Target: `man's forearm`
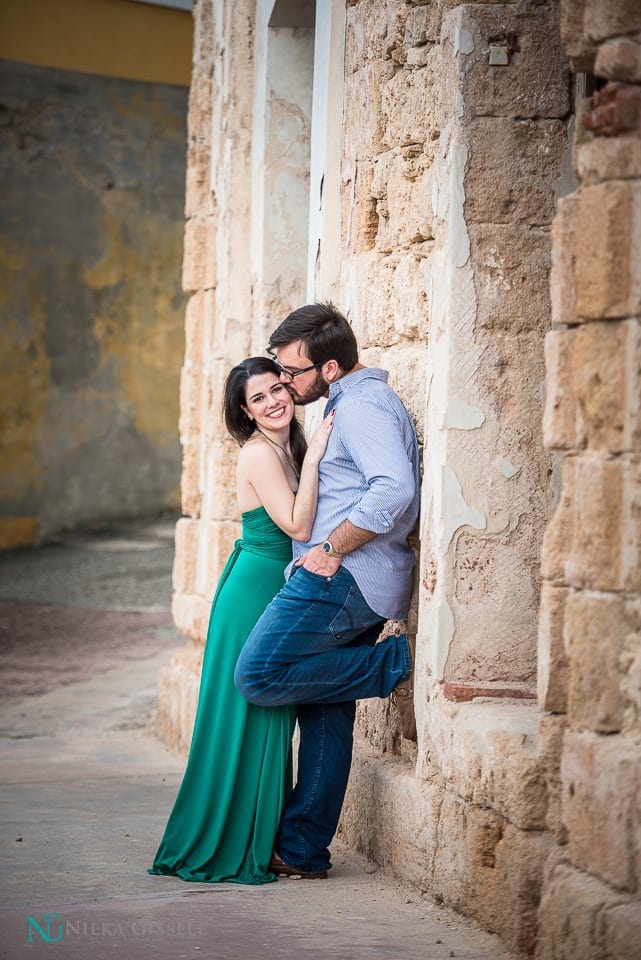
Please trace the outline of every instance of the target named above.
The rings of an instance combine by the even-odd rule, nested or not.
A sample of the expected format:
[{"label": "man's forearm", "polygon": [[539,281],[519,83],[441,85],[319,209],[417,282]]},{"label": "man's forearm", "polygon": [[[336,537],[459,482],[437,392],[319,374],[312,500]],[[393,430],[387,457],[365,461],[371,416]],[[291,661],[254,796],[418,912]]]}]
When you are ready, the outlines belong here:
[{"label": "man's forearm", "polygon": [[348,520],[344,520],[339,525],[327,538],[331,543],[334,550],[339,554],[344,555],[357,549],[376,537],[377,533],[356,526]]},{"label": "man's forearm", "polygon": [[350,521],[346,520],[341,522],[335,530],[331,532],[328,538],[336,554],[341,556],[327,555],[320,543],[313,547],[296,561],[296,566],[304,566],[308,571],[331,578],[341,566],[343,555],[351,552],[373,539],[377,534],[371,531],[355,526]]}]

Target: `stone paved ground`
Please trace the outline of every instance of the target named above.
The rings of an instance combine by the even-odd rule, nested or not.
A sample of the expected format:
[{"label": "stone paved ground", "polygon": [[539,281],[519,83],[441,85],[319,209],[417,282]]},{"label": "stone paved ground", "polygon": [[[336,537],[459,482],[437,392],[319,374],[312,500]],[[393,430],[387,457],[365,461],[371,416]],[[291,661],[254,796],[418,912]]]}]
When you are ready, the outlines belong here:
[{"label": "stone paved ground", "polygon": [[337,960],[511,960],[497,941],[340,846],[333,849],[334,869],[328,882],[284,880],[262,888],[193,884],[146,874],[178,785],[184,760],[162,748],[152,731],[157,675],[179,642],[169,618],[173,522],[134,525],[103,533],[71,537],[56,545],[0,556],[0,649],[6,680],[3,690],[0,749],[3,777],[1,845],[3,853],[0,956],[11,958],[59,957],[65,960],[100,960],[120,954],[124,959],[201,957],[252,960],[331,957]]},{"label": "stone paved ground", "polygon": [[92,533],[79,533],[41,549],[26,548],[0,555],[0,697],[11,697],[44,692],[129,661],[146,658],[181,643],[170,614],[171,576],[174,520],[159,521],[143,525],[130,525]]}]

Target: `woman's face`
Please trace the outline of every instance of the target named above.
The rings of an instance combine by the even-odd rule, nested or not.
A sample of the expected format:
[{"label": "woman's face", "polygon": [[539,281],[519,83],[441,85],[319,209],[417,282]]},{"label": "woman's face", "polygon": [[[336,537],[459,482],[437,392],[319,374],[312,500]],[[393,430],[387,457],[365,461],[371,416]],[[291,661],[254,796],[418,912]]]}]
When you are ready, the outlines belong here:
[{"label": "woman's face", "polygon": [[244,410],[253,419],[257,426],[264,430],[273,430],[288,426],[294,415],[294,403],[286,387],[275,373],[268,372],[250,377],[246,385]]}]

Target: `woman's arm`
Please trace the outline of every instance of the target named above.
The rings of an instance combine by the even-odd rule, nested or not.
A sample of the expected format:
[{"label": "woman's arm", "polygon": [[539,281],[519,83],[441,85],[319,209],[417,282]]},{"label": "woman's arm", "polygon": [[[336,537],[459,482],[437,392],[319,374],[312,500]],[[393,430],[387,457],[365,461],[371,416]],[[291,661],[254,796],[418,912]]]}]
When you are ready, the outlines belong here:
[{"label": "woman's arm", "polygon": [[305,542],[309,539],[317,507],[318,479],[318,466],[324,453],[333,423],[333,414],[326,417],[313,434],[304,459],[296,496],[290,488],[281,459],[275,449],[266,441],[250,442],[242,447],[238,461],[238,478],[239,488],[246,483],[250,487],[271,518],[283,531],[294,539]]}]

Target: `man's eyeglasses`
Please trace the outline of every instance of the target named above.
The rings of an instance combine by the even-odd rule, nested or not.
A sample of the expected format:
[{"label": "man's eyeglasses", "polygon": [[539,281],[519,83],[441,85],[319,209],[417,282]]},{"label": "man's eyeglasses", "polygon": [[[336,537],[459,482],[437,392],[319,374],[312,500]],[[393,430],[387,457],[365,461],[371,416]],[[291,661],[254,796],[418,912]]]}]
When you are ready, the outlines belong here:
[{"label": "man's eyeglasses", "polygon": [[318,362],[310,365],[304,368],[296,369],[293,370],[283,367],[273,355],[271,359],[281,374],[283,374],[292,380],[299,376],[323,365],[323,362]]}]

